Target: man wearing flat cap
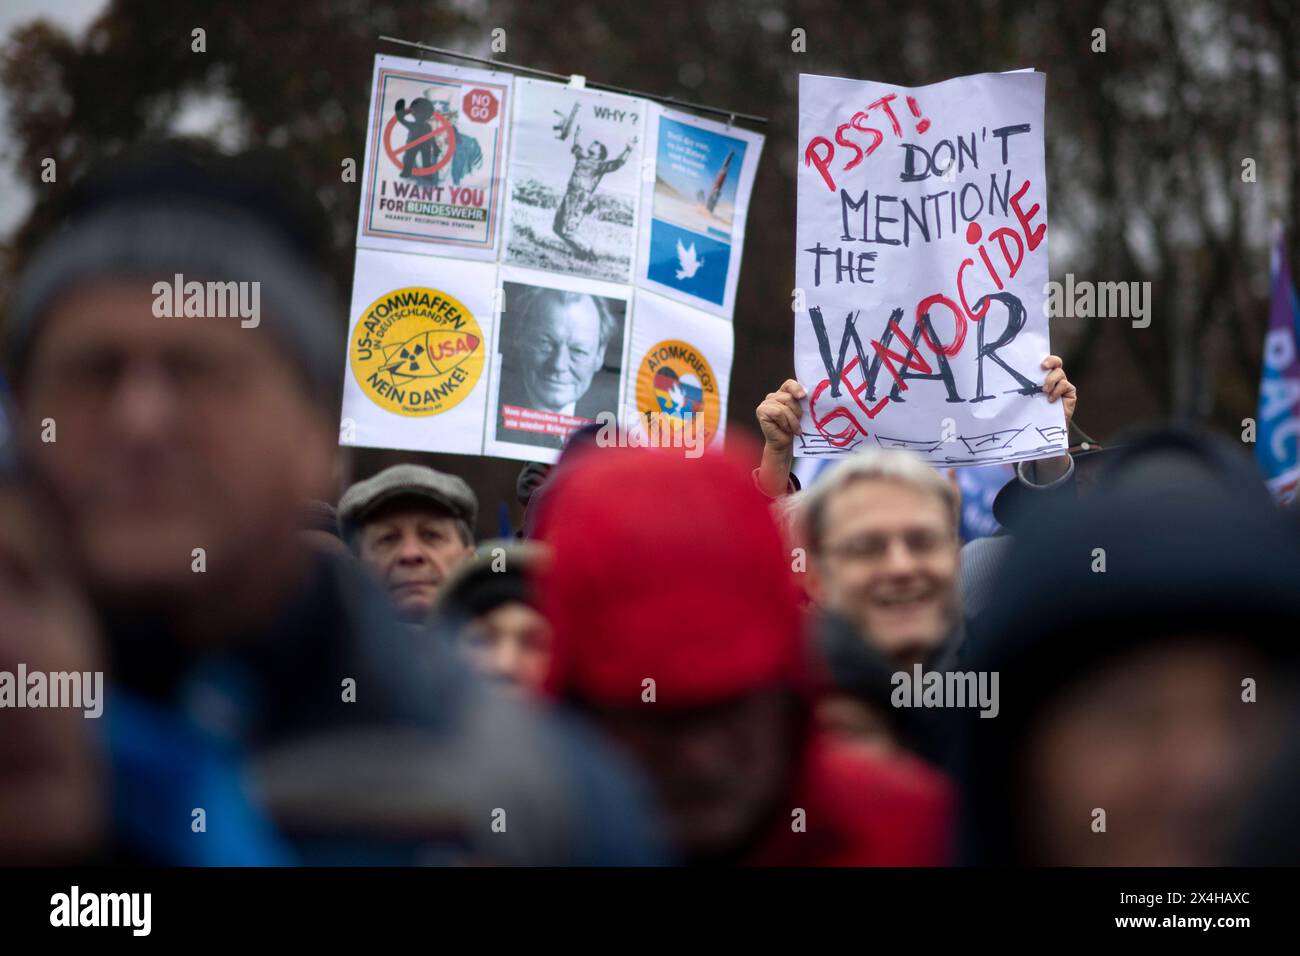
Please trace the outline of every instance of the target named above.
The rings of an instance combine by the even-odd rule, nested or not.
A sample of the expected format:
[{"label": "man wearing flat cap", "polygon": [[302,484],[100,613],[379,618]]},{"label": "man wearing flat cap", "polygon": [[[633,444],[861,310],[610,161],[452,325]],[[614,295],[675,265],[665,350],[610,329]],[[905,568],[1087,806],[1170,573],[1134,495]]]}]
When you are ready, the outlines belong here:
[{"label": "man wearing flat cap", "polygon": [[420,623],[429,619],[442,584],[453,571],[473,555],[473,528],[478,508],[475,494],[461,478],[423,466],[401,463],[351,486],[339,502],[339,524],[344,540],[382,582],[397,613],[408,622]]}]

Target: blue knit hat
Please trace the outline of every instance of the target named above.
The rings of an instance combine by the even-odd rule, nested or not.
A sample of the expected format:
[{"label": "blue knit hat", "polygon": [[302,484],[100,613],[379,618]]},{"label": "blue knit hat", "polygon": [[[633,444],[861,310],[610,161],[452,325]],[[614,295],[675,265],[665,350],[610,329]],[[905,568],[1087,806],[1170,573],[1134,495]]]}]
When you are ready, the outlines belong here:
[{"label": "blue knit hat", "polygon": [[258,282],[263,315],[249,333],[262,333],[287,355],[316,394],[333,401],[340,392],[343,366],[342,312],[329,290],[329,284],[302,238],[302,230],[289,203],[277,204],[267,183],[252,175],[248,166],[224,157],[205,162],[165,144],[133,154],[102,173],[93,174],[75,188],[57,230],[39,246],[23,270],[15,290],[7,330],[7,356],[15,386],[20,388],[33,345],[56,301],[80,285],[104,278],[136,277],[152,283],[182,274],[186,281]]}]

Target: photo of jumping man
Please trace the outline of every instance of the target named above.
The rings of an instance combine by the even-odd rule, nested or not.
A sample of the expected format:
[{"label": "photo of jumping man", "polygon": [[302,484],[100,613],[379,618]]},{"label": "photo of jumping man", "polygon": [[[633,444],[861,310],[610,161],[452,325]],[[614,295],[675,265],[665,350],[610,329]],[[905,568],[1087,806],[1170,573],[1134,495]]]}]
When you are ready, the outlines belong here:
[{"label": "photo of jumping man", "polygon": [[516,89],[521,102],[511,131],[516,143],[509,169],[505,261],[511,264],[615,282],[630,282],[637,231],[640,186],[638,172],[645,121],[643,102],[630,98],[537,81],[517,80]]},{"label": "photo of jumping man", "polygon": [[595,260],[595,252],[578,241],[579,231],[588,214],[594,207],[593,195],[606,175],[621,168],[637,143],[637,136],[632,138],[619,156],[607,161],[608,151],[605,144],[593,140],[584,150],[579,143],[582,128],[578,127],[573,134],[572,152],[575,160],[564,197],[557,208],[552,227],[555,234],[571,246],[579,257],[589,260]]}]

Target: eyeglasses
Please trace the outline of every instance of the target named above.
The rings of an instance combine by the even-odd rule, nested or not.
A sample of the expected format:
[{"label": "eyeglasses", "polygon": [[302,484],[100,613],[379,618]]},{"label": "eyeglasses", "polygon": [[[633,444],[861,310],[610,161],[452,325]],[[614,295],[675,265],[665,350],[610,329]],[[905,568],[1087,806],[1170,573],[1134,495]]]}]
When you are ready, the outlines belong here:
[{"label": "eyeglasses", "polygon": [[928,557],[953,544],[953,534],[926,528],[907,529],[899,535],[867,534],[830,545],[824,549],[824,553],[848,561],[878,563],[888,554],[892,541],[900,539],[906,551],[915,558]]}]

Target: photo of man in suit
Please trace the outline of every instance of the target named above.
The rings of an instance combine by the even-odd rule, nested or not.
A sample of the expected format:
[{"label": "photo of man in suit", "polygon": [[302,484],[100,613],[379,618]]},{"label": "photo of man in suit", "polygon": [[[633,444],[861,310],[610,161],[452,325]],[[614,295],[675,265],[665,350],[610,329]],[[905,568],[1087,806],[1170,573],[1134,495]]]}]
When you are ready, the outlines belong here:
[{"label": "photo of man in suit", "polygon": [[[559,449],[569,429],[567,419],[594,420],[600,411],[616,412],[626,306],[622,300],[557,289],[550,289],[506,282],[500,348],[502,359],[496,429],[497,440]],[[552,414],[539,417],[517,416],[512,408]]]}]

